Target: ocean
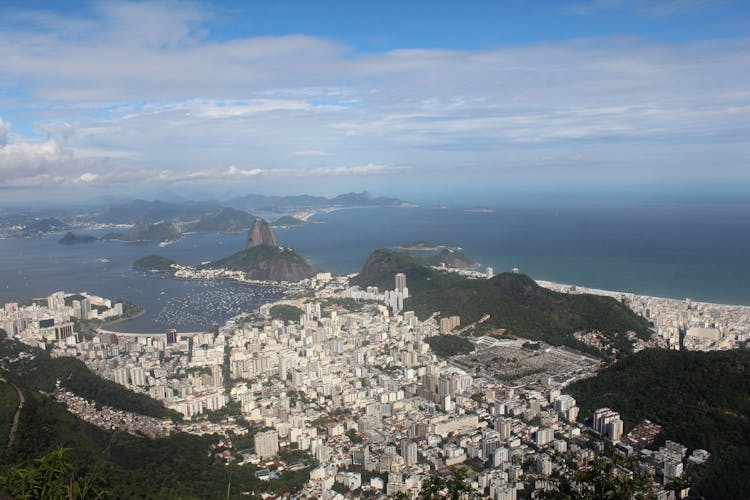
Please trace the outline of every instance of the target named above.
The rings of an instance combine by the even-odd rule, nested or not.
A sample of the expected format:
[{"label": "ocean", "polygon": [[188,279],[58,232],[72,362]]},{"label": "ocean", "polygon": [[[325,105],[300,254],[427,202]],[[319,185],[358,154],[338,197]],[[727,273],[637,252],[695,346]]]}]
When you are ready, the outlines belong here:
[{"label": "ocean", "polygon": [[[625,292],[720,303],[750,305],[750,205],[688,204],[640,205],[586,204],[542,207],[498,206],[482,213],[459,208],[370,208],[348,209],[313,216],[306,226],[275,230],[280,243],[295,248],[319,269],[341,274],[358,272],[371,251],[420,239],[459,248],[497,273],[516,268],[536,279]],[[185,331],[207,329],[212,321],[221,321],[281,296],[277,290],[222,281],[213,282],[187,281],[132,270],[131,262],[153,252],[191,266],[228,255],[244,247],[245,234],[217,234],[187,235],[181,242],[164,248],[148,243],[129,244],[111,241],[66,246],[57,244],[60,234],[34,238],[0,239],[0,303],[44,296],[58,290],[69,292],[86,291],[109,298],[129,300],[148,309],[145,315],[117,326],[120,331],[161,331],[174,327]]]}]

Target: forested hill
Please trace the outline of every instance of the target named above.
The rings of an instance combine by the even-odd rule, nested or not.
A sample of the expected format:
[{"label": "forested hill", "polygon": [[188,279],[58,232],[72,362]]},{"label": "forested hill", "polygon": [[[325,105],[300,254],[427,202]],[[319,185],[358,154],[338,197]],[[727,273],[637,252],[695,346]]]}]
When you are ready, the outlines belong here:
[{"label": "forested hill", "polygon": [[352,282],[360,286],[378,286],[381,290],[394,288],[394,275],[400,272],[405,273],[411,297],[406,300],[405,309],[414,311],[421,319],[439,311],[442,316],[460,315],[462,324],[474,323],[487,313],[491,316],[485,325],[504,329],[516,335],[535,340],[543,340],[554,345],[564,345],[591,350],[576,340],[573,334],[578,331],[600,331],[620,351],[631,351],[633,342],[628,336],[629,331],[646,340],[651,334],[648,322],[615,299],[587,294],[563,294],[541,287],[531,278],[523,274],[502,273],[490,279],[472,279],[428,267],[421,260],[406,253],[378,249],[369,256],[361,272]]},{"label": "forested hill", "polygon": [[697,492],[707,498],[721,499],[746,498],[750,488],[750,350],[737,350],[705,353],[697,352],[661,350],[645,350],[628,357],[603,370],[595,377],[577,382],[567,389],[576,399],[582,410],[582,418],[590,418],[595,408],[608,407],[619,412],[625,424],[626,432],[646,418],[664,427],[662,438],[679,442],[691,449],[700,448],[707,450],[713,455],[707,464],[695,470],[695,484]]}]

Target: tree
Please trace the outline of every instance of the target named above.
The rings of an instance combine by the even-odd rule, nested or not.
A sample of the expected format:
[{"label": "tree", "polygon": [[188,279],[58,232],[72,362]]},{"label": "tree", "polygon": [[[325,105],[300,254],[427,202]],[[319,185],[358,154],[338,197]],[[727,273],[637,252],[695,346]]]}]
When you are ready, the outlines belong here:
[{"label": "tree", "polygon": [[418,496],[419,500],[442,500],[448,498],[453,500],[478,498],[478,495],[468,480],[466,469],[462,468],[456,468],[450,467],[451,477],[447,479],[435,474],[426,479],[423,483]]},{"label": "tree", "polygon": [[84,476],[79,475],[64,455],[69,449],[60,448],[42,457],[35,459],[33,464],[27,468],[17,467],[11,468],[5,476],[0,476],[0,491],[18,499],[57,499],[61,498],[74,499],[108,498],[109,494],[97,486],[101,480],[96,474]]}]

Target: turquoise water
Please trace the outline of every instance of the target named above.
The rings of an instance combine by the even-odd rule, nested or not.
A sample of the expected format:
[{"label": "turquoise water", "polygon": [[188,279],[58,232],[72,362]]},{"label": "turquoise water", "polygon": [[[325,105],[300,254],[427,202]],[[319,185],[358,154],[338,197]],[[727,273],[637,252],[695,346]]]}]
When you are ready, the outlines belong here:
[{"label": "turquoise water", "polygon": [[[596,205],[556,207],[496,207],[492,213],[468,212],[461,208],[376,208],[343,210],[313,217],[313,223],[297,228],[276,230],[280,243],[294,247],[320,269],[341,273],[358,272],[371,250],[421,239],[463,248],[466,253],[498,272],[517,267],[534,278],[606,289],[722,303],[750,305],[750,210],[747,205],[667,205],[627,206]],[[0,240],[0,303],[47,295],[57,290],[86,291],[112,298],[124,298],[147,307],[148,314],[120,327],[143,331],[161,331],[166,328],[199,329],[277,297],[271,291],[225,282],[181,281],[131,270],[132,261],[154,252],[188,265],[227,256],[243,247],[245,234],[188,235],[181,242],[163,249],[154,244],[131,244],[107,242],[67,246],[57,244],[60,234],[41,238]]]}]

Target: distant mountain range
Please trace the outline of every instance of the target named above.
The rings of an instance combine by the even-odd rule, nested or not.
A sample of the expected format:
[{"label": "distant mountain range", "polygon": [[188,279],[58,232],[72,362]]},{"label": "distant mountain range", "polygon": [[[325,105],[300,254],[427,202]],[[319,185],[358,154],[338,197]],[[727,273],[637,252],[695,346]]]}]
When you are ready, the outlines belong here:
[{"label": "distant mountain range", "polygon": [[235,207],[255,210],[274,211],[278,212],[309,209],[316,209],[332,207],[377,206],[407,206],[411,203],[396,198],[384,197],[376,197],[366,191],[359,193],[347,193],[331,198],[307,195],[289,196],[269,196],[252,194],[228,200],[225,204]]},{"label": "distant mountain range", "polygon": [[[330,198],[308,195],[286,196],[270,196],[251,194],[222,201],[211,200],[197,201],[188,201],[138,200],[109,206],[83,218],[93,222],[107,224],[133,224],[139,222],[149,222],[170,221],[185,224],[185,232],[233,232],[248,229],[255,218],[247,212],[271,212],[280,214],[308,210],[338,207],[360,207],[364,206],[381,207],[410,206],[408,202],[395,198],[373,196],[367,190],[360,193],[349,193]],[[288,226],[292,224],[280,224]],[[57,231],[68,228],[64,227]]]},{"label": "distant mountain range", "polygon": [[226,207],[216,211],[202,215],[198,221],[185,224],[183,228],[184,232],[208,233],[219,232],[224,233],[241,232],[249,229],[256,220],[255,216],[243,210],[238,210],[230,207]]}]

